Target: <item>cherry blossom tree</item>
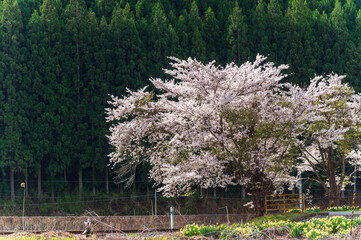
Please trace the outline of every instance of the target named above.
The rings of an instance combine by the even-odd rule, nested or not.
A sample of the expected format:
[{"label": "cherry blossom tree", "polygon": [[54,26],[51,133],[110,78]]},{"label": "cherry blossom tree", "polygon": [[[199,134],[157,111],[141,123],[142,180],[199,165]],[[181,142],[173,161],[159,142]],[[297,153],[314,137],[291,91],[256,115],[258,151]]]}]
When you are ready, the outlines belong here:
[{"label": "cherry blossom tree", "polygon": [[315,177],[310,179],[322,185],[325,192],[329,199],[329,206],[338,205],[340,200],[340,193],[348,182],[351,174],[346,171],[347,164],[354,164],[358,169],[361,165],[360,158],[356,155],[355,147],[358,142],[358,123],[360,120],[360,96],[355,94],[354,90],[341,80],[345,77],[334,74],[327,77],[316,77],[312,79],[309,86],[304,90],[299,90],[298,94],[299,98],[295,105],[304,106],[305,111],[299,119],[299,125],[296,131],[300,136],[295,142],[301,152],[301,157],[302,161],[297,167],[300,173],[307,171],[314,173]]},{"label": "cherry blossom tree", "polygon": [[115,165],[122,165],[129,169],[144,161],[149,161],[152,167],[150,175],[164,195],[170,197],[190,191],[195,185],[202,188],[221,187],[238,184],[243,186],[251,195],[257,216],[263,215],[265,194],[281,191],[286,184],[296,180],[289,175],[292,166],[290,152],[291,143],[289,139],[294,133],[295,116],[300,112],[291,104],[299,90],[291,85],[279,83],[285,76],[281,72],[288,67],[284,65],[276,67],[273,63],[265,62],[265,57],[258,56],[254,62],[247,62],[239,66],[232,63],[223,67],[215,66],[213,62],[205,65],[195,59],[182,60],[172,57],[171,69],[166,69],[165,73],[171,76],[171,80],[151,79],[152,83],[160,94],[149,92],[144,88],[135,92],[128,90],[128,95],[121,98],[112,95],[111,108],[106,109],[108,121],[112,122],[109,139],[114,148],[109,160]]}]

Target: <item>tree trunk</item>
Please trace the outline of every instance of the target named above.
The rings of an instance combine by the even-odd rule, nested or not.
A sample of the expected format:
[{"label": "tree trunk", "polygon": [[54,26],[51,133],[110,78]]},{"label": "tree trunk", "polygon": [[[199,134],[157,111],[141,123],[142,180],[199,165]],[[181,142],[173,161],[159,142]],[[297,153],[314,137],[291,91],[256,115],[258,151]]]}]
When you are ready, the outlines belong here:
[{"label": "tree trunk", "polygon": [[238,29],[237,34],[237,64],[240,64],[241,62],[241,55],[240,51],[241,53],[240,46],[240,32]]},{"label": "tree trunk", "polygon": [[328,177],[329,183],[329,190],[327,191],[326,192],[329,198],[329,206],[331,207],[335,206],[339,206],[340,202],[341,193],[340,188],[336,183],[336,180],[335,173],[331,173]]},{"label": "tree trunk", "polygon": [[37,183],[38,197],[41,198],[42,192],[41,177],[41,165],[40,163],[37,169]]},{"label": "tree trunk", "polygon": [[105,180],[106,186],[106,194],[109,194],[109,185],[108,172],[108,168],[106,167],[105,175],[106,179],[105,178],[106,182]]},{"label": "tree trunk", "polygon": [[83,178],[82,173],[83,175],[82,168],[83,167],[79,166],[78,171],[78,178],[79,186],[78,184],[79,188],[79,199],[82,199],[82,195],[83,183]]},{"label": "tree trunk", "polygon": [[[7,197],[7,194],[3,188],[1,191],[0,189],[0,198]],[[3,175],[1,179],[2,181],[1,182],[3,183],[7,181],[3,178],[5,177]]]},{"label": "tree trunk", "polygon": [[92,187],[93,193],[95,196],[96,191],[95,184],[95,165],[93,165],[92,168]]},{"label": "tree trunk", "polygon": [[329,193],[328,191],[329,203],[329,207],[338,206],[340,205],[340,191],[339,191],[337,186],[330,186]]},{"label": "tree trunk", "polygon": [[13,167],[10,167],[10,182],[11,196],[11,200],[14,201],[15,199],[15,193],[14,178],[14,172]]},{"label": "tree trunk", "polygon": [[63,172],[65,184],[67,184],[67,180],[66,167]]},{"label": "tree trunk", "polygon": [[265,213],[265,197],[266,195],[264,191],[262,190],[258,190],[260,191],[255,191],[251,193],[252,197],[252,201],[253,203],[256,216],[257,217],[263,216]]},{"label": "tree trunk", "polygon": [[150,195],[149,186],[146,187],[146,191],[147,195],[146,193],[147,196],[147,200],[149,203],[150,199]]},{"label": "tree trunk", "polygon": [[51,184],[51,195],[52,201],[55,201],[55,193],[54,182],[54,178],[52,175]]},{"label": "tree trunk", "polygon": [[337,187],[336,175],[335,170],[337,165],[334,156],[333,148],[332,147],[328,147],[326,152],[327,154],[326,155],[328,159],[327,169],[326,173],[328,178],[330,188],[328,193],[329,197],[329,203],[330,207],[334,206],[338,206],[340,202],[340,190],[338,186]]},{"label": "tree trunk", "polygon": [[274,188],[273,181],[265,176],[265,173],[261,171],[260,172],[256,171],[254,172],[253,172],[250,180],[247,184],[243,186],[246,192],[250,194],[251,194],[252,201],[256,216],[257,217],[263,216],[265,213],[265,196],[270,193],[274,192]]}]

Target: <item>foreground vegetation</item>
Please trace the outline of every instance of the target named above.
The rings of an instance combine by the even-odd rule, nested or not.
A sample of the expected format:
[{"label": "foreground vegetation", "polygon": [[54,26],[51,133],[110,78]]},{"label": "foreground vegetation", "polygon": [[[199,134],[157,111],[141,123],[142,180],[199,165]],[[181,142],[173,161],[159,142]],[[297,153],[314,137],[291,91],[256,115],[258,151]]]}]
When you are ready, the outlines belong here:
[{"label": "foreground vegetation", "polygon": [[[232,225],[220,224],[206,226],[194,224],[185,226],[180,232],[185,236],[198,236],[223,238],[250,238],[259,239],[272,232],[276,235],[288,236],[290,238],[303,238],[305,237],[309,239],[328,239],[343,238],[349,236],[352,230],[361,225],[361,218],[348,219],[342,216],[338,216],[321,218],[314,218],[303,222],[295,220],[306,216],[310,213],[317,213],[321,212],[319,207],[307,209],[305,214],[295,213],[275,215],[270,215],[257,218],[243,225],[237,223]],[[328,208],[327,211],[347,211],[351,210],[351,207],[347,206]],[[358,210],[359,206],[355,209]]]},{"label": "foreground vegetation", "polygon": [[[304,222],[292,222],[288,220],[268,221],[269,222],[257,223],[253,222],[242,225],[238,224],[228,225],[222,224],[220,225],[200,226],[196,224],[188,225],[184,228],[181,231],[184,236],[201,236],[225,238],[236,237],[252,238],[257,239],[262,238],[265,232],[270,230],[275,231],[280,235],[287,235],[294,238],[299,238],[306,237],[309,239],[317,239],[332,238],[336,236],[344,236],[350,233],[351,223],[351,219],[347,219],[344,217],[337,216],[337,217],[314,219]],[[353,219],[352,225],[353,229],[357,226],[361,225],[361,218],[357,218]]]}]

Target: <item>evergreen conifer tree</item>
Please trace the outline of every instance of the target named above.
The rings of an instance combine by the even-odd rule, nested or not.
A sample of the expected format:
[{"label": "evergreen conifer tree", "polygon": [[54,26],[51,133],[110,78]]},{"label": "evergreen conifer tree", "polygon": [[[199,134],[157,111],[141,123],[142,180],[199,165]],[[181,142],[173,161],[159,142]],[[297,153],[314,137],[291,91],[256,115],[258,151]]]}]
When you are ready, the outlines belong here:
[{"label": "evergreen conifer tree", "polygon": [[249,54],[249,50],[247,44],[248,36],[247,38],[248,27],[244,19],[244,15],[242,14],[242,10],[239,6],[237,0],[230,16],[230,24],[228,28],[228,32],[227,39],[231,47],[231,51],[229,56],[229,60],[234,60],[238,65],[248,59]]},{"label": "evergreen conifer tree", "polygon": [[16,0],[4,0],[0,10],[0,70],[2,82],[1,88],[2,92],[1,110],[2,122],[1,149],[3,150],[1,154],[3,161],[1,161],[2,166],[10,169],[10,179],[11,199],[15,200],[15,189],[14,176],[15,172],[22,170],[23,175],[27,175],[28,166],[26,161],[30,158],[28,155],[28,148],[24,143],[23,132],[29,130],[28,118],[26,119],[23,106],[25,86],[23,82],[23,76],[26,71],[23,59],[24,59],[22,46],[24,42],[23,29],[23,21],[21,11]]}]

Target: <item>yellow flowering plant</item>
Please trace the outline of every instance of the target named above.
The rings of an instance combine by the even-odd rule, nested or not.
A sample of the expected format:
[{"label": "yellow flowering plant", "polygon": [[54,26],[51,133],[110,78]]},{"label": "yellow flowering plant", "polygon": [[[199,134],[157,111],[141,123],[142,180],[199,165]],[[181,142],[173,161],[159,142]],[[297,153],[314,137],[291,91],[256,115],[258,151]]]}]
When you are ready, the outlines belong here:
[{"label": "yellow flowering plant", "polygon": [[[293,222],[280,220],[270,221],[266,221],[262,223],[256,223],[252,222],[241,225],[239,224],[234,224],[229,226],[224,224],[220,225],[203,226],[199,226],[195,224],[188,225],[181,230],[184,236],[194,236],[198,235],[207,236],[213,235],[223,239],[230,238],[241,237],[258,239],[268,230],[276,229],[282,232],[288,231],[289,236],[296,238],[301,238],[305,237],[312,240],[331,238],[337,235],[343,235],[348,234],[351,226],[351,220],[341,216],[330,217],[313,219],[305,222]],[[353,227],[361,225],[361,218],[355,218],[353,221]]]}]

